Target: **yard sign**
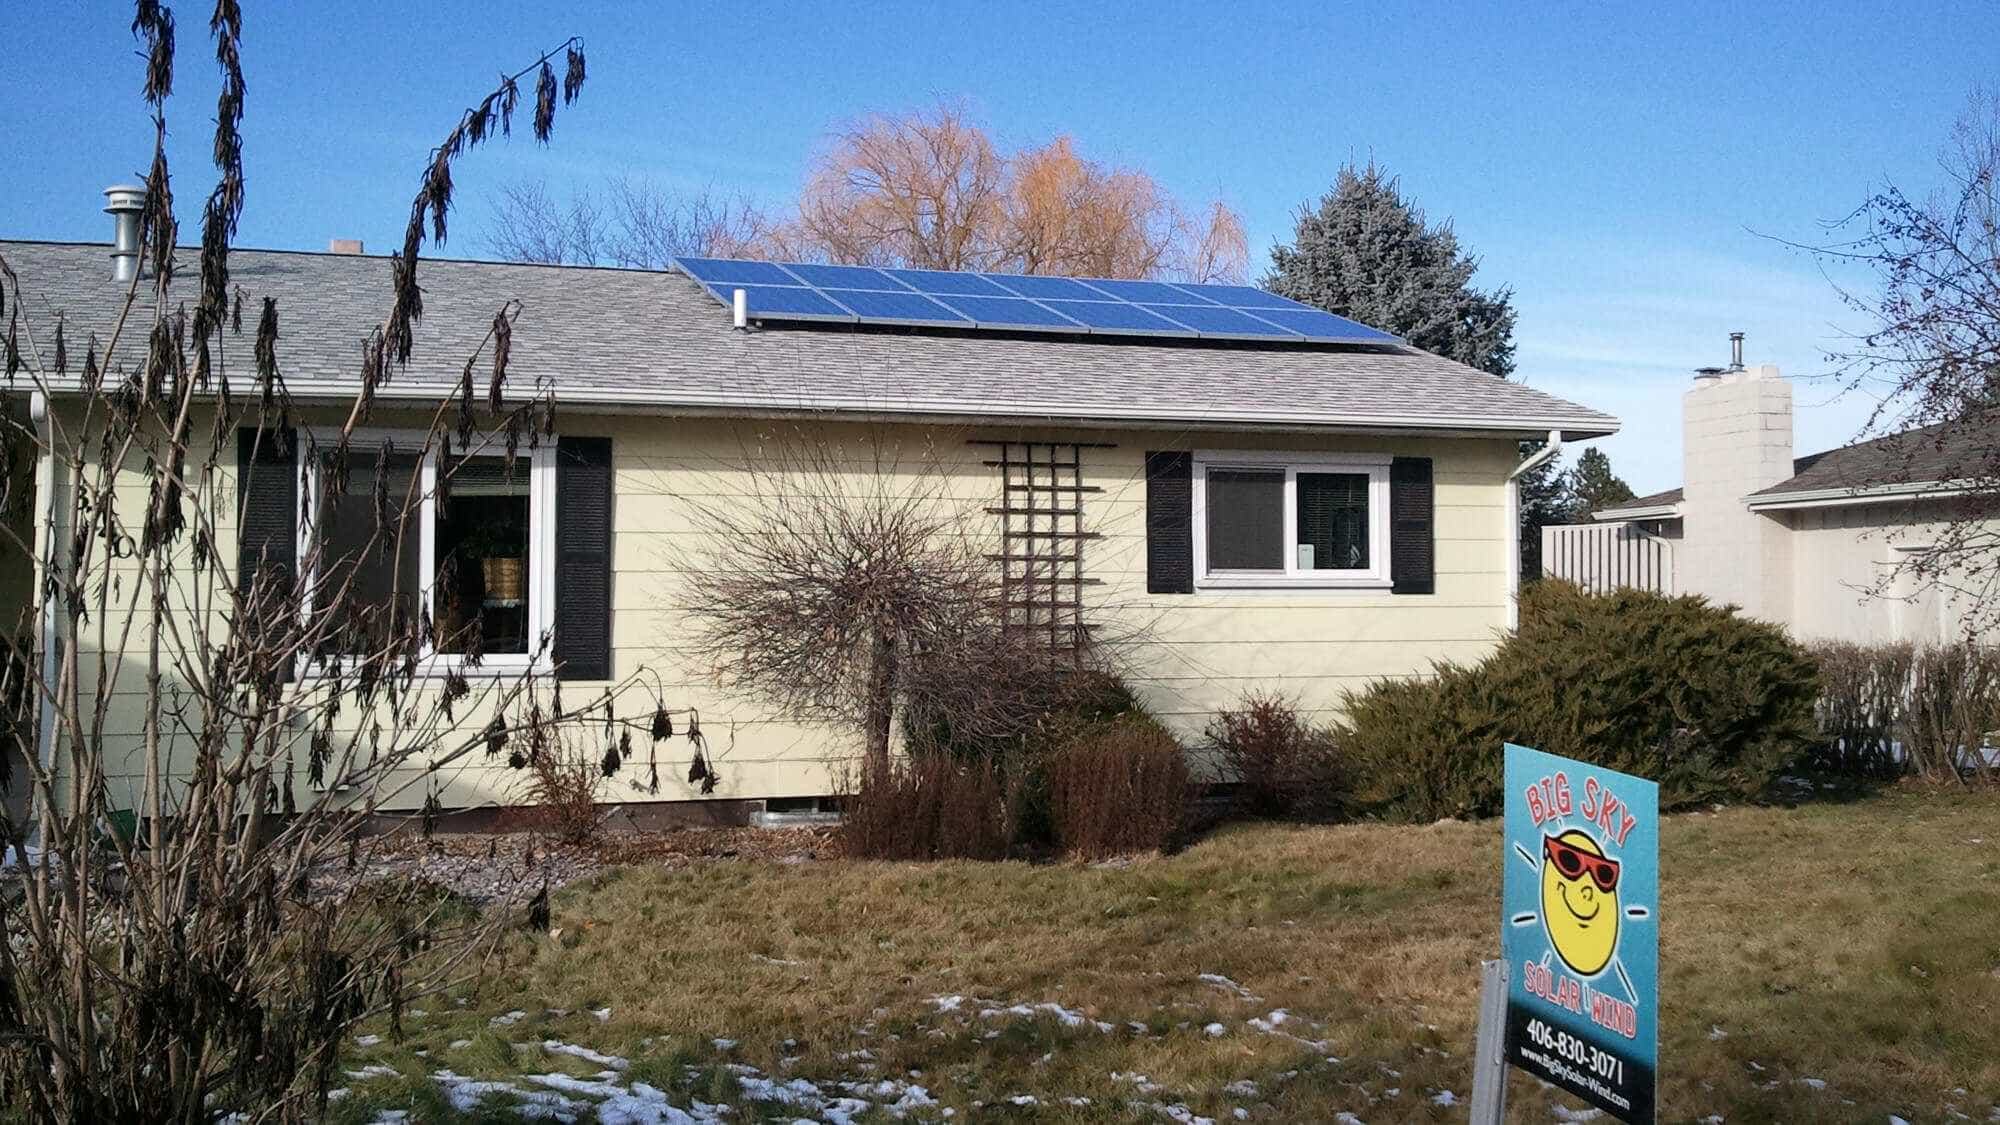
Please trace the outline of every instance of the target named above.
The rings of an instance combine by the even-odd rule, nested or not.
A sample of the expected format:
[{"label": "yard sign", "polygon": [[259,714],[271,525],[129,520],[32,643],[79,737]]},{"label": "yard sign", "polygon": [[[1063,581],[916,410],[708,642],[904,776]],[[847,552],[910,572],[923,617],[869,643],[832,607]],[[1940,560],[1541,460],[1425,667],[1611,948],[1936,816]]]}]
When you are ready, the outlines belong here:
[{"label": "yard sign", "polygon": [[1658,790],[1655,782],[1507,743],[1504,766],[1505,803],[1502,949],[1508,977],[1503,1058],[1509,1064],[1575,1094],[1627,1122],[1652,1122],[1655,1114],[1658,938]]}]

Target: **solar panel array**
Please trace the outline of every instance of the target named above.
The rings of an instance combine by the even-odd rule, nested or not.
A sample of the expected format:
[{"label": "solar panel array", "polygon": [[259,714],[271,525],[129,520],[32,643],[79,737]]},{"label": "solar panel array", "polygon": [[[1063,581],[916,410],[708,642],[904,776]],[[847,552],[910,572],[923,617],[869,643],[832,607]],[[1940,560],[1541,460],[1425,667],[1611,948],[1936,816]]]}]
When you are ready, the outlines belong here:
[{"label": "solar panel array", "polygon": [[676,267],[700,283],[725,306],[732,306],[734,291],[743,290],[750,319],[1128,336],[1352,344],[1390,344],[1400,342],[1391,333],[1249,286],[1117,280],[684,257],[675,260]]}]

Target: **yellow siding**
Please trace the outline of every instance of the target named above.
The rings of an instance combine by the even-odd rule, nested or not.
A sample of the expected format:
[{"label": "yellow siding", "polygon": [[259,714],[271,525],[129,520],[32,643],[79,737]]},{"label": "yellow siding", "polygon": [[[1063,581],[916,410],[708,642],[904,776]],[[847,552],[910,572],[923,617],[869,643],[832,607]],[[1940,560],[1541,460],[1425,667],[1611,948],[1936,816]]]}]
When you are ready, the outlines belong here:
[{"label": "yellow siding", "polygon": [[[738,502],[757,477],[745,465],[770,465],[772,450],[804,444],[838,450],[854,473],[874,473],[885,462],[896,480],[913,488],[942,487],[965,504],[985,535],[998,529],[982,508],[999,500],[999,471],[980,463],[994,452],[972,439],[1103,442],[1084,453],[1084,481],[1105,491],[1084,496],[1086,524],[1105,537],[1086,546],[1090,615],[1114,634],[1136,635],[1129,678],[1148,705],[1191,740],[1211,714],[1256,686],[1294,693],[1306,709],[1327,715],[1337,708],[1343,691],[1382,677],[1422,674],[1437,660],[1473,660],[1490,650],[1506,623],[1508,577],[1505,476],[1516,458],[1508,440],[948,427],[675,419],[633,415],[588,417],[568,409],[559,416],[563,433],[612,437],[615,472],[613,575],[614,676],[656,676],[672,707],[698,707],[723,780],[718,797],[806,796],[830,792],[859,749],[851,732],[798,726],[689,661],[685,653],[690,624],[681,609],[684,573],[720,545],[706,542],[693,519],[697,503]],[[1437,492],[1437,593],[1400,597],[1377,591],[1266,591],[1153,596],[1145,591],[1145,452],[1205,448],[1396,454],[1433,457]],[[475,755],[426,778],[418,762],[401,777],[411,783],[388,806],[412,809],[433,784],[447,807],[518,803],[522,776]],[[678,738],[658,751],[662,790],[656,795],[632,788],[647,770],[647,740],[637,738],[638,762],[610,785],[608,796],[619,800],[680,800],[698,796],[685,781],[689,744]],[[121,677],[122,704],[108,717],[107,728],[135,741],[130,777],[143,772],[136,741],[141,715],[144,645],[126,647],[140,666]],[[234,542],[233,504],[223,505],[219,539]],[[635,718],[651,710],[641,693],[621,710]],[[574,706],[592,685],[564,684],[565,698]],[[483,722],[482,708],[470,708],[465,721]]]}]

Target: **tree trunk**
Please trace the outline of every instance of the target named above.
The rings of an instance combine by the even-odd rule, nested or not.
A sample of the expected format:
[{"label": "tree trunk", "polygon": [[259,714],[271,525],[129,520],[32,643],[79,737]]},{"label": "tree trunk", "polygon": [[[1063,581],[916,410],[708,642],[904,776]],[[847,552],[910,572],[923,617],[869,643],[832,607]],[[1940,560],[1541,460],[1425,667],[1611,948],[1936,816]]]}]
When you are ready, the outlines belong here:
[{"label": "tree trunk", "polygon": [[896,641],[893,629],[879,629],[874,638],[869,672],[867,706],[865,718],[866,748],[866,768],[870,773],[886,769],[888,764],[898,660]]}]

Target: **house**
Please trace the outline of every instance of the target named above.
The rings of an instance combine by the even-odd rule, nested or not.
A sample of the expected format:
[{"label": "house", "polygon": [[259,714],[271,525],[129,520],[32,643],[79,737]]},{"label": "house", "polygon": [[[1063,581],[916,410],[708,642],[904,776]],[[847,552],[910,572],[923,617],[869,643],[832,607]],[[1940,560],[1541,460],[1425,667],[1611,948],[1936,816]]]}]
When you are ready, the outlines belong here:
[{"label": "house", "polygon": [[[822,267],[700,261],[670,272],[425,260],[424,311],[412,364],[382,389],[370,432],[391,438],[454,389],[503,300],[519,300],[511,380],[554,388],[559,432],[530,454],[527,478],[492,479],[423,504],[425,552],[405,577],[441,613],[431,570],[463,504],[518,534],[526,563],[504,643],[489,643],[485,667],[530,666],[522,640],[553,628],[556,650],[532,671],[588,684],[649,668],[678,706],[696,705],[724,775],[714,799],[773,803],[827,795],[858,748],[848,731],[796,726],[682,657],[682,580],[691,501],[740,489],[775,443],[800,436],[943,473],[996,537],[1029,554],[1073,542],[1078,568],[1063,579],[1097,620],[1140,626],[1129,677],[1148,705],[1187,737],[1251,686],[1288,691],[1314,712],[1336,708],[1343,689],[1484,654],[1511,625],[1516,575],[1514,483],[1521,439],[1611,434],[1612,417],[1426,353],[1364,326],[1294,315],[1259,292],[956,274],[838,274]],[[306,428],[336,425],[354,391],[360,341],[381,318],[390,292],[391,259],[359,254],[237,250],[228,259],[249,322],[265,297],[280,308],[278,360]],[[126,290],[107,245],[7,241],[0,248],[36,309],[62,310],[71,342],[107,337]],[[245,430],[217,460],[240,477],[244,517],[224,534],[270,560],[290,552],[315,491],[315,469]],[[508,803],[510,775],[482,765],[452,772],[438,798],[449,808]],[[942,318],[916,289],[987,296],[944,303],[975,314]],[[845,303],[825,308],[804,276],[847,283]],[[223,336],[228,362],[247,366],[252,333]],[[1209,298],[1269,303],[1267,319]],[[655,801],[696,795],[673,775]],[[45,489],[63,488],[61,466],[41,466]],[[1062,510],[1010,519],[1003,511],[1033,505]],[[1171,304],[1180,320],[1143,312]],[[251,471],[275,454],[280,472]],[[63,529],[37,525],[38,545]],[[76,409],[58,393],[49,412]]]},{"label": "house", "polygon": [[1700,369],[1683,398],[1683,486],[1594,511],[1591,524],[1543,528],[1544,572],[1596,588],[1623,585],[1708,596],[1787,627],[1802,639],[1939,641],[1962,636],[1968,605],[1948,584],[1918,579],[1904,562],[1931,547],[1943,526],[1965,514],[1969,482],[1990,452],[1971,429],[1936,427],[1907,431],[1805,456],[1794,456],[1793,388],[1774,365],[1743,365],[1739,332],[1731,367]]}]

